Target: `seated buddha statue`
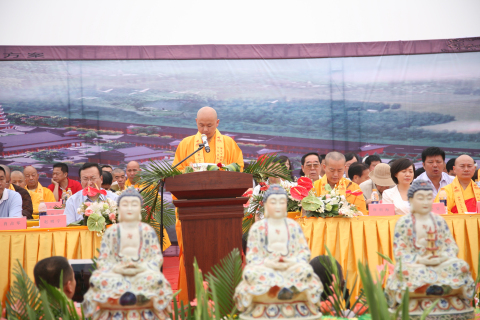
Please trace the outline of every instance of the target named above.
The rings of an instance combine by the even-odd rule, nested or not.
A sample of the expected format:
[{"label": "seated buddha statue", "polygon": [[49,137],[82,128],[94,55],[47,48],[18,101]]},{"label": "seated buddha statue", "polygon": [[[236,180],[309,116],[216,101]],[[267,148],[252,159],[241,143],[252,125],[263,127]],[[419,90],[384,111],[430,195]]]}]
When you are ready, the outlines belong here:
[{"label": "seated buddha statue", "polygon": [[242,280],[236,289],[234,297],[237,307],[242,313],[241,318],[300,318],[322,316],[319,312],[320,298],[323,291],[323,285],[309,264],[310,258],[310,252],[301,227],[293,220],[287,218],[287,195],[284,189],[278,185],[271,185],[264,195],[263,200],[265,212],[265,219],[256,222],[249,231],[246,259],[247,263],[244,269]]},{"label": "seated buddha statue", "polygon": [[143,200],[140,194],[133,188],[128,188],[118,199],[118,210],[120,223],[113,225],[107,229],[103,237],[98,258],[96,262],[97,266],[90,279],[90,287],[84,297],[83,308],[87,317],[95,314],[94,318],[131,319],[163,319],[168,316],[172,294],[171,286],[160,271],[163,261],[161,249],[155,230],[147,224],[141,222],[141,211]]},{"label": "seated buddha statue", "polygon": [[389,277],[385,290],[390,307],[394,309],[400,305],[404,293],[408,287],[410,300],[409,307],[411,316],[422,314],[424,309],[428,308],[436,299],[441,298],[431,315],[452,314],[465,313],[465,319],[470,319],[468,314],[472,312],[471,303],[474,292],[474,282],[470,273],[468,263],[456,257],[459,250],[444,218],[431,212],[433,199],[433,191],[430,185],[422,180],[415,180],[408,191],[411,213],[400,218],[397,222],[395,227],[393,245],[396,263],[394,273]]}]

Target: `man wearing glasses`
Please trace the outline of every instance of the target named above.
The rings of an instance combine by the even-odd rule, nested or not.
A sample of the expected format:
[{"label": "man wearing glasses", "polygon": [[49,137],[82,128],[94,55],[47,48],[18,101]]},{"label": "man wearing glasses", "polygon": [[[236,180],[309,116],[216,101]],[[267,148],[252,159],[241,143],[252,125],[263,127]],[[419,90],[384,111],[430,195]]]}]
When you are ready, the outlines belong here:
[{"label": "man wearing glasses", "polygon": [[[65,211],[67,218],[67,225],[77,221],[83,219],[83,215],[77,213],[77,209],[81,206],[82,203],[87,202],[105,201],[106,198],[116,201],[118,197],[117,195],[107,190],[106,195],[98,194],[92,197],[83,194],[83,192],[78,192],[69,198],[66,204]],[[81,183],[83,189],[89,187],[101,190],[101,186],[103,182],[102,172],[100,167],[98,164],[86,162],[79,170],[79,174]]]},{"label": "man wearing glasses", "polygon": [[309,178],[314,182],[320,179],[321,178],[320,174],[321,168],[321,161],[320,157],[317,153],[311,152],[313,153],[308,153],[303,156],[301,160],[301,168],[304,174],[304,176]]}]

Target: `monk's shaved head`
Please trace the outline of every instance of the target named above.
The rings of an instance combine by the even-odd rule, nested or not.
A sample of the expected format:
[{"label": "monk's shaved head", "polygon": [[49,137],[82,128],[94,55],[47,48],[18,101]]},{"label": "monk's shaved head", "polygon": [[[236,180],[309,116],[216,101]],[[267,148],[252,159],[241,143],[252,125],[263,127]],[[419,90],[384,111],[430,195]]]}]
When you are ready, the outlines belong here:
[{"label": "monk's shaved head", "polygon": [[200,118],[204,117],[205,118],[214,118],[216,121],[218,118],[217,113],[215,109],[207,106],[206,107],[202,107],[202,108],[198,110],[197,115],[197,119]]},{"label": "monk's shaved head", "polygon": [[455,161],[455,166],[456,166],[461,163],[470,163],[475,164],[475,162],[472,157],[471,157],[467,155],[462,155],[458,157],[457,157]]},{"label": "monk's shaved head", "polygon": [[24,176],[22,172],[17,170],[11,172],[11,177],[13,178],[14,176],[20,178],[24,179]]},{"label": "monk's shaved head", "polygon": [[329,161],[343,161],[344,164],[346,161],[345,156],[342,154],[338,152],[333,151],[333,152],[328,153],[325,158],[325,161],[327,165]]},{"label": "monk's shaved head", "polygon": [[125,171],[119,168],[117,168],[113,170],[112,172],[113,176],[115,174],[125,174]]},{"label": "monk's shaved head", "polygon": [[24,174],[26,182],[26,184],[29,189],[33,189],[37,188],[39,176],[37,171],[34,167],[30,166],[26,166],[24,170]]},{"label": "monk's shaved head", "polygon": [[135,161],[130,161],[127,165],[126,171],[128,179],[132,185],[136,183],[137,182],[139,178],[137,175],[141,170],[140,167],[139,163]]},{"label": "monk's shaved head", "polygon": [[462,155],[455,159],[455,164],[453,168],[454,171],[458,179],[464,186],[464,187],[470,183],[474,175],[476,170],[475,161],[470,156],[466,155]]},{"label": "monk's shaved head", "polygon": [[34,172],[32,173],[37,173],[37,169],[32,166],[26,166],[24,170],[24,174],[26,175],[31,173]]},{"label": "monk's shaved head", "polygon": [[136,161],[130,161],[127,165],[127,171],[128,169],[129,168],[140,168],[140,166],[138,162]]},{"label": "monk's shaved head", "polygon": [[215,135],[219,122],[216,111],[212,108],[207,106],[202,108],[197,112],[197,116],[196,121],[198,130],[200,134],[205,134],[209,140]]}]

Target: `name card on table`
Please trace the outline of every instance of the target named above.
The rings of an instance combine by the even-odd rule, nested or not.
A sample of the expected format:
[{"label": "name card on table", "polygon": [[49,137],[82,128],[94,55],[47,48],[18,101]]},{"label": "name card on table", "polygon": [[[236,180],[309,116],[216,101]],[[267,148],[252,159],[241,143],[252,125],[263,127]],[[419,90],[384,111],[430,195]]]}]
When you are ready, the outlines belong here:
[{"label": "name card on table", "polygon": [[64,209],[47,209],[47,215],[63,215],[64,213]]},{"label": "name card on table", "polygon": [[26,229],[27,227],[26,217],[6,217],[4,218],[0,218],[0,230],[15,230]]},{"label": "name card on table", "polygon": [[48,215],[44,216],[40,216],[39,219],[39,227],[42,228],[57,228],[66,227],[66,215]]},{"label": "name card on table", "polygon": [[48,210],[49,209],[53,209],[55,206],[59,207],[63,204],[60,202],[45,202],[45,204]]},{"label": "name card on table", "polygon": [[446,214],[446,212],[445,205],[442,203],[433,203],[432,206],[432,212],[436,214]]},{"label": "name card on table", "polygon": [[369,216],[391,216],[395,215],[395,209],[394,204],[369,204]]}]

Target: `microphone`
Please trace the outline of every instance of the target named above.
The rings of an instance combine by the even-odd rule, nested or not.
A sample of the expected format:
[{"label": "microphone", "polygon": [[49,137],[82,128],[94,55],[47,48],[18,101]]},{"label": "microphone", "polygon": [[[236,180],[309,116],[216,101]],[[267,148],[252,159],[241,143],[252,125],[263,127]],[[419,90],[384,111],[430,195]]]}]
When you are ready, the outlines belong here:
[{"label": "microphone", "polygon": [[208,153],[210,152],[210,148],[208,142],[207,136],[204,134],[201,135],[201,136],[203,144],[204,144],[206,152]]}]

